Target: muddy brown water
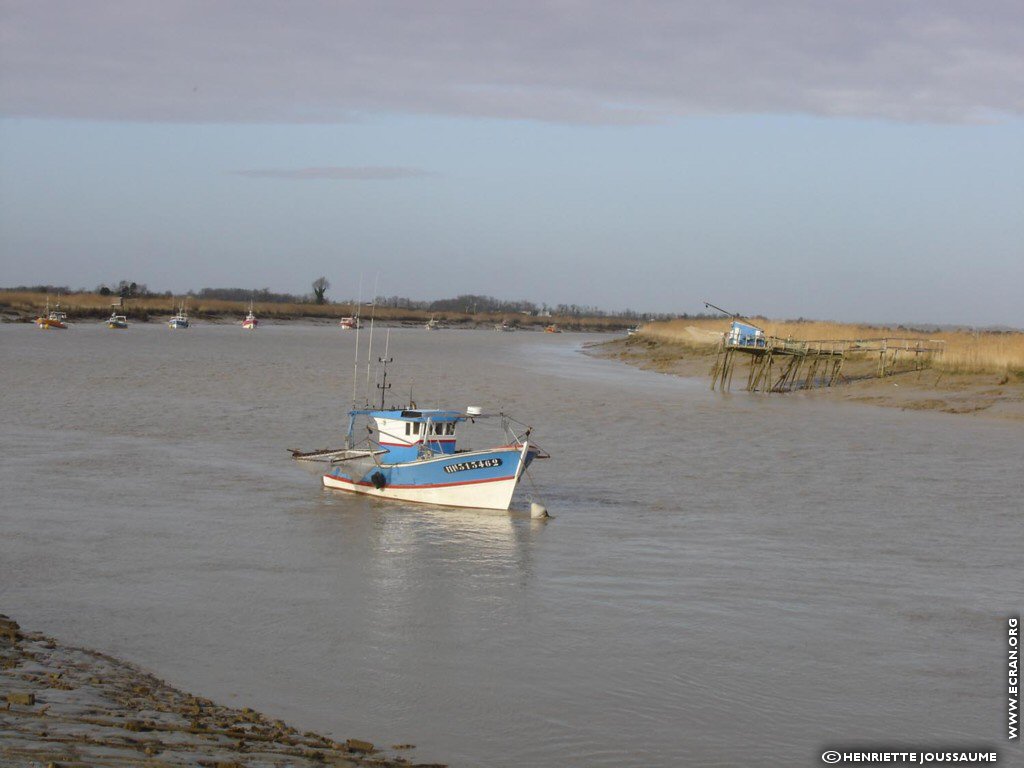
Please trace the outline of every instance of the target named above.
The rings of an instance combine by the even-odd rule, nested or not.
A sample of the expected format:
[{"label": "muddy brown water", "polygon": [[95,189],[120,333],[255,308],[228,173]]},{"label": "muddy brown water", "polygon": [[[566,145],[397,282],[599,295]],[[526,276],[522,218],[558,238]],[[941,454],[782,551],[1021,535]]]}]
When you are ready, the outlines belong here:
[{"label": "muddy brown water", "polygon": [[126,333],[82,323],[63,333],[11,325],[0,327],[0,487],[0,607],[24,626],[123,657],[194,693],[342,738],[417,743],[416,758],[467,766],[817,765],[824,745],[851,743],[895,745],[1003,744],[1004,616],[1020,610],[1024,433],[1019,425],[787,397],[712,394],[704,380],[681,380],[586,357],[578,346],[594,336],[401,329],[390,334],[395,401],[405,397],[411,380],[417,403],[506,409],[534,426],[536,439],[555,456],[532,469],[535,491],[556,519],[537,523],[526,512],[532,486],[521,488],[513,514],[436,509],[367,500],[321,489],[317,478],[290,461],[285,448],[335,445],[351,398],[353,335],[328,326],[278,325],[245,334],[236,326],[198,324],[187,332],[134,324]]}]

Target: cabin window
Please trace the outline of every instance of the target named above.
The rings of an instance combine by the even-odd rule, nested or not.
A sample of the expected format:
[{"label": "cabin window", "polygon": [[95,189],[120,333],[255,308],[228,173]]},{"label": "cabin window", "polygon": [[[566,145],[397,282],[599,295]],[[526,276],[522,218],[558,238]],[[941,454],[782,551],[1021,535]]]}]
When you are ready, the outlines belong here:
[{"label": "cabin window", "polygon": [[411,432],[411,426],[412,426],[411,422],[406,422],[405,425],[405,434],[410,436]]},{"label": "cabin window", "polygon": [[452,423],[447,424],[447,429],[446,431],[448,435],[454,435],[455,431],[455,422],[450,422]]},{"label": "cabin window", "polygon": [[435,425],[435,433],[439,435],[443,434],[445,425],[443,423],[439,423]]}]

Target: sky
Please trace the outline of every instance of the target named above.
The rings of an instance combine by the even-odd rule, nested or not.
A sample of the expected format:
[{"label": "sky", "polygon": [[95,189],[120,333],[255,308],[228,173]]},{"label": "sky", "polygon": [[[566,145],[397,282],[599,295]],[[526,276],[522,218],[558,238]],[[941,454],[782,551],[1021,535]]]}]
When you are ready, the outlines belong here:
[{"label": "sky", "polygon": [[428,300],[466,293],[654,312],[698,312],[706,300],[740,313],[853,321],[1024,325],[1024,5],[1016,0],[715,1],[327,2],[144,0],[0,0],[0,285],[49,284],[90,287],[125,279],[176,292],[221,285],[305,294],[319,274],[329,278],[335,300],[373,292]]}]

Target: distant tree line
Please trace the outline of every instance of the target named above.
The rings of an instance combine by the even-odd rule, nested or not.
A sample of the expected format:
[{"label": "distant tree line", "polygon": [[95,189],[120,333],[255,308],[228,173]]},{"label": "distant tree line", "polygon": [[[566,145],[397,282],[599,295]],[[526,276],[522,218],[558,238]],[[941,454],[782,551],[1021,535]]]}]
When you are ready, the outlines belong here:
[{"label": "distant tree line", "polygon": [[377,305],[394,308],[422,310],[440,312],[459,312],[471,314],[482,313],[509,313],[547,316],[580,317],[612,317],[639,320],[669,319],[688,316],[669,313],[654,314],[636,311],[628,308],[620,311],[607,310],[591,305],[536,303],[525,299],[515,300],[504,300],[484,295],[464,294],[453,298],[434,300],[414,300],[406,297],[394,296],[381,296],[376,299]]},{"label": "distant tree line", "polygon": [[67,286],[43,285],[21,285],[2,289],[7,291],[20,292],[47,293],[51,293],[55,294],[59,293],[66,294],[74,292]]},{"label": "distant tree line", "polygon": [[[718,315],[639,312],[629,308],[619,311],[610,311],[591,305],[537,303],[526,299],[504,300],[492,296],[473,294],[464,294],[451,298],[428,300],[419,300],[398,296],[378,296],[375,303],[379,306],[402,309],[475,314],[528,314],[534,316],[587,317],[616,317],[635,321],[664,320],[678,318],[698,318]],[[185,295],[198,299],[269,303],[332,303],[325,295],[330,283],[326,277],[320,277],[312,282],[313,293],[303,295],[273,292],[268,288],[257,289],[234,287],[205,287],[196,291],[190,290]],[[169,297],[173,295],[170,291],[152,292],[146,284],[130,280],[121,280],[116,283],[105,283],[96,287],[94,292],[106,296],[118,296],[125,299],[134,298]],[[72,290],[68,286],[36,285],[0,289],[4,290],[58,294],[67,294],[87,291],[83,289]],[[354,299],[336,301],[340,304],[356,304]]]},{"label": "distant tree line", "polygon": [[254,301],[262,303],[308,303],[312,298],[308,295],[298,295],[273,292],[268,288],[257,289],[237,288],[203,288],[197,292],[189,292],[189,295],[199,299],[212,299],[243,302]]},{"label": "distant tree line", "polygon": [[501,300],[490,296],[465,294],[453,298],[434,300],[415,300],[405,297],[393,296],[387,297],[383,296],[377,297],[376,304],[386,307],[444,312],[485,313],[501,312],[527,313],[537,313],[537,304],[526,300]]},{"label": "distant tree line", "polygon": [[95,292],[104,296],[118,296],[123,299],[150,297],[157,295],[150,292],[147,286],[130,280],[121,280],[115,286],[111,287],[105,284],[98,285]]}]

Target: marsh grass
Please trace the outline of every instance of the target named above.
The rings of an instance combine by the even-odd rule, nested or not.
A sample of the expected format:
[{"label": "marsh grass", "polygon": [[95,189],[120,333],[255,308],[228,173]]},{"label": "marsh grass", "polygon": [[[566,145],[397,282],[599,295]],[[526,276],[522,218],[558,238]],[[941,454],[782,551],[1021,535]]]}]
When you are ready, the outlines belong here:
[{"label": "marsh grass", "polygon": [[[1024,376],[1024,333],[1018,331],[998,332],[945,331],[921,332],[903,327],[811,321],[805,322],[759,320],[755,323],[772,336],[797,340],[861,340],[885,338],[910,338],[944,342],[944,350],[932,363],[932,367],[952,373],[991,373]],[[642,338],[679,345],[705,354],[717,347],[723,333],[728,330],[731,320],[724,319],[680,319],[643,325],[638,335]]]}]

